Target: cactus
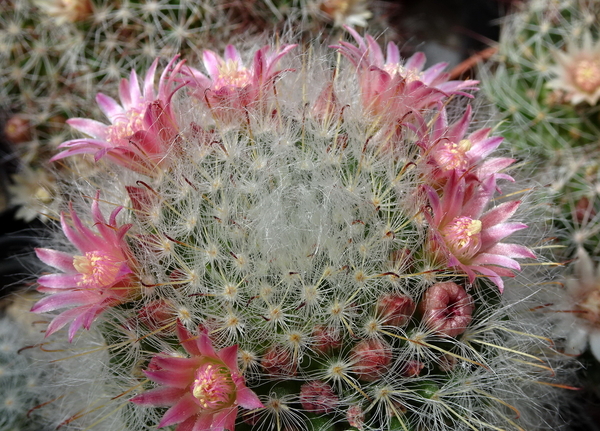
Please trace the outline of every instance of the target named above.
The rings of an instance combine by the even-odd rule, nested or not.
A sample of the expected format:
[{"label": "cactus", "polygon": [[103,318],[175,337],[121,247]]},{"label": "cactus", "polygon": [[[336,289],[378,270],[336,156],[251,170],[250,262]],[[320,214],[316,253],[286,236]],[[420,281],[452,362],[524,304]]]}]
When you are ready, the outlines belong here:
[{"label": "cactus", "polygon": [[563,294],[549,302],[548,313],[555,313],[553,328],[555,339],[562,343],[566,352],[580,358],[585,367],[581,374],[587,391],[582,399],[590,398],[589,392],[598,394],[598,363],[600,355],[598,292],[600,244],[599,162],[598,141],[600,134],[600,28],[598,21],[600,10],[598,2],[568,0],[564,1],[533,1],[526,3],[514,14],[506,18],[494,62],[483,69],[483,88],[505,121],[506,135],[519,157],[525,158],[534,153],[540,159],[534,173],[552,204],[552,223],[557,231],[554,258],[568,266],[566,287]]},{"label": "cactus", "polygon": [[[565,70],[580,65],[581,73],[585,73],[585,63],[577,54],[589,38],[598,39],[598,17],[600,13],[597,3],[584,0],[557,1],[553,0],[537,0],[525,3],[522,10],[505,18],[497,52],[489,68],[482,70],[482,88],[488,97],[499,109],[503,118],[510,124],[506,129],[505,136],[517,150],[533,153],[551,160],[568,152],[570,148],[587,145],[596,141],[600,128],[597,107],[593,97],[583,88],[594,84],[575,83],[568,77],[578,75],[578,70]],[[588,51],[593,52],[594,48],[589,47]]]},{"label": "cactus", "polygon": [[[80,0],[67,1],[51,0],[10,0],[0,3],[0,61],[4,66],[0,72],[0,112],[9,119],[1,125],[12,146],[19,170],[12,178],[17,187],[11,188],[11,205],[25,207],[16,214],[28,221],[48,200],[61,198],[52,194],[39,197],[35,194],[23,193],[22,188],[31,189],[36,187],[35,179],[39,170],[47,170],[44,165],[55,151],[56,146],[70,137],[69,127],[64,124],[67,118],[88,115],[100,116],[101,112],[89,102],[100,88],[109,89],[116,97],[119,79],[134,68],[146,70],[156,58],[171,58],[178,53],[184,53],[188,59],[199,58],[203,46],[223,47],[226,41],[302,22],[307,34],[321,33],[325,37],[339,31],[341,24],[364,25],[372,15],[364,1],[301,1],[297,2],[262,0],[237,2],[177,0],[128,1]],[[49,178],[53,188],[57,178]],[[46,215],[38,213],[45,221]]]},{"label": "cactus", "polygon": [[[72,118],[67,123],[88,136],[64,142],[53,160],[75,174],[61,182],[60,192],[69,203],[60,215],[59,240],[35,251],[50,270],[37,279],[41,295],[32,308],[48,321],[43,349],[59,369],[53,375],[52,397],[62,397],[40,409],[52,425],[65,429],[290,430],[383,430],[552,429],[559,424],[553,405],[564,389],[571,363],[548,339],[547,314],[537,311],[554,292],[540,272],[529,272],[525,283],[519,262],[534,263],[536,238],[524,222],[533,212],[526,195],[514,201],[510,157],[491,157],[503,140],[475,119],[469,104],[476,81],[449,81],[441,63],[424,70],[425,57],[420,53],[402,62],[396,45],[388,44],[386,58],[374,38],[348,30],[354,39],[329,48],[278,43],[247,51],[228,45],[223,56],[207,49],[203,53],[204,71],[176,56],[167,64],[154,62],[141,83],[134,71],[121,84],[119,101],[100,93],[96,99],[108,119]],[[93,158],[94,172],[79,172],[81,158]]]}]

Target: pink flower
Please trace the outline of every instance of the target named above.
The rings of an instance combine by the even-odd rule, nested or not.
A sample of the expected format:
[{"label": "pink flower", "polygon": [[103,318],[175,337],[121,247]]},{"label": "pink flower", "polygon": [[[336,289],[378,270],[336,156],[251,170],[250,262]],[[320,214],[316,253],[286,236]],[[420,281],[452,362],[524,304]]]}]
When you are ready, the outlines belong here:
[{"label": "pink flower", "polygon": [[85,227],[73,209],[69,212],[73,227],[69,226],[65,214],[61,214],[61,225],[66,236],[79,250],[81,254],[75,256],[68,253],[42,248],[35,249],[38,258],[45,263],[62,271],[63,273],[44,275],[38,279],[38,291],[51,294],[36,303],[31,311],[38,314],[63,308],[70,308],[53,319],[47,328],[46,336],[50,335],[71,322],[68,334],[70,342],[80,327],[89,329],[93,321],[108,308],[131,300],[138,287],[132,268],[135,264],[124,238],[131,225],[117,226],[116,218],[122,207],[119,207],[112,212],[108,224],[99,210],[98,193],[92,205],[92,214],[98,234]]},{"label": "pink flower", "polygon": [[449,74],[442,72],[448,64],[439,63],[423,71],[423,67],[426,59],[424,54],[420,52],[415,54],[402,64],[398,47],[390,42],[387,47],[387,58],[384,58],[383,52],[373,37],[366,35],[364,39],[354,30],[349,27],[345,27],[357,42],[358,47],[342,40],[338,46],[333,46],[356,66],[359,76],[363,105],[375,115],[384,114],[390,114],[396,118],[402,118],[409,113],[416,113],[432,106],[452,94],[457,94],[472,97],[462,90],[476,90],[478,81],[471,80],[463,81],[448,81]]},{"label": "pink flower", "polygon": [[481,183],[468,182],[454,173],[449,178],[443,190],[441,198],[432,187],[426,186],[430,210],[424,213],[430,225],[430,235],[429,244],[432,251],[444,260],[449,267],[458,267],[466,273],[471,284],[478,273],[491,279],[502,292],[503,288],[502,276],[514,276],[513,270],[520,270],[520,266],[514,258],[536,258],[531,250],[522,245],[501,243],[500,241],[515,232],[527,227],[524,223],[506,222],[518,209],[521,201],[508,201],[484,212],[496,189],[495,175],[491,175]]},{"label": "pink flower", "polygon": [[250,410],[264,407],[255,393],[246,387],[244,378],[238,368],[237,361],[237,345],[231,346],[216,352],[206,332],[201,332],[199,337],[194,337],[178,322],[177,334],[181,344],[190,356],[189,358],[170,356],[166,354],[160,354],[152,358],[148,368],[144,373],[151,380],[163,386],[138,395],[130,400],[136,404],[152,406],[170,406],[157,427],[163,427],[179,423],[176,431],[213,431],[234,430],[239,405]]},{"label": "pink flower", "polygon": [[177,63],[177,55],[170,62],[160,76],[158,94],[155,95],[154,78],[159,59],[153,62],[145,77],[141,92],[136,72],[132,70],[129,80],[123,78],[119,90],[122,106],[112,98],[102,93],[97,94],[96,101],[111,123],[107,125],[91,119],[75,118],[66,121],[69,125],[91,137],[67,141],[61,144],[58,148],[68,148],[50,159],[54,161],[73,155],[83,153],[94,154],[96,161],[105,156],[118,164],[143,173],[150,173],[155,167],[163,163],[166,154],[176,139],[179,128],[172,109],[171,100],[176,91],[186,84],[177,84],[174,79],[183,65],[183,61]]},{"label": "pink flower", "polygon": [[551,67],[551,71],[558,76],[547,83],[548,88],[564,91],[566,100],[575,105],[585,101],[592,106],[596,105],[600,97],[600,40],[593,41],[589,31],[583,34],[581,45],[577,47],[576,40],[569,40],[566,45],[566,52],[558,51],[555,52],[555,58],[558,64]]},{"label": "pink flower", "polygon": [[419,305],[419,307],[423,315],[423,320],[427,326],[439,333],[454,337],[463,333],[471,322],[474,309],[474,303],[471,296],[467,294],[464,288],[452,282],[436,283],[426,291]]},{"label": "pink flower", "polygon": [[515,159],[501,157],[485,159],[503,142],[503,137],[488,137],[492,129],[486,128],[477,130],[465,136],[471,120],[472,111],[470,104],[461,119],[451,125],[448,125],[446,109],[442,109],[436,119],[433,126],[422,124],[419,131],[421,141],[419,145],[425,150],[425,159],[427,174],[434,183],[442,183],[455,172],[460,176],[467,174],[475,181],[482,181],[493,173],[497,179],[514,180],[511,176],[498,172],[514,163]]},{"label": "pink flower", "polygon": [[210,50],[205,50],[203,54],[204,65],[208,73],[208,77],[199,71],[189,67],[185,73],[189,75],[187,82],[193,90],[193,94],[201,100],[205,101],[214,114],[220,119],[229,122],[235,119],[245,118],[243,110],[264,99],[272,91],[276,78],[283,72],[276,69],[278,61],[297,45],[284,45],[278,50],[273,53],[269,54],[270,47],[266,46],[260,49],[255,53],[252,65],[249,69],[244,66],[240,54],[234,46],[228,45],[225,50],[224,58]]}]

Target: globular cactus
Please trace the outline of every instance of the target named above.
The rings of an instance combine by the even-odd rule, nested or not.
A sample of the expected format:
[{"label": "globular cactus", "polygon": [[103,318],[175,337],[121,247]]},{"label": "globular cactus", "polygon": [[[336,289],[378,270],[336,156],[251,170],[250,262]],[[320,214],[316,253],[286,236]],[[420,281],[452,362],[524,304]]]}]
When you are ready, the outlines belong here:
[{"label": "globular cactus", "polygon": [[402,62],[397,46],[389,43],[386,57],[374,39],[349,30],[355,40],[329,48],[274,43],[247,53],[227,45],[224,56],[204,50],[204,72],[175,56],[166,66],[154,63],[141,81],[134,71],[120,84],[120,102],[100,93],[96,99],[110,122],[74,117],[67,122],[87,136],[64,142],[52,161],[70,166],[77,173],[79,158],[94,158],[95,173],[82,172],[64,181],[61,192],[70,203],[59,216],[66,241],[36,249],[37,257],[54,269],[38,278],[40,297],[31,310],[47,317],[46,338],[41,347],[62,371],[53,374],[53,396],[62,398],[39,409],[63,429],[286,430],[414,430],[555,429],[553,397],[559,395],[569,358],[560,354],[547,337],[546,314],[536,311],[552,290],[537,271],[521,282],[519,260],[534,264],[534,235],[526,235],[527,195],[515,201],[507,169],[515,160],[492,155],[503,141],[475,120],[467,104],[478,84],[474,81],[449,81],[441,63],[424,70],[425,57],[419,53]]}]

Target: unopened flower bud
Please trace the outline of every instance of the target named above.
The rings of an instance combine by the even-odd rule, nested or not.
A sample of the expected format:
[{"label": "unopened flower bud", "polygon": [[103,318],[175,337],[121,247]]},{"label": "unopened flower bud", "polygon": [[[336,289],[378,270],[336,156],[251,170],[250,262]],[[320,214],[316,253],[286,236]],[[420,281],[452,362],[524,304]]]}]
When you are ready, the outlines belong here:
[{"label": "unopened flower bud", "polygon": [[297,364],[289,351],[280,346],[273,346],[267,350],[262,359],[261,364],[267,374],[274,376],[291,376],[296,374],[297,370]]},{"label": "unopened flower bud", "polygon": [[17,114],[8,119],[4,127],[4,133],[8,139],[13,143],[17,144],[25,142],[31,140],[31,135],[30,131],[31,125],[30,123],[23,115]]},{"label": "unopened flower bud", "polygon": [[332,412],[339,404],[339,398],[332,388],[328,383],[321,381],[311,381],[301,386],[299,399],[302,406],[305,410],[317,414],[327,414]]},{"label": "unopened flower bud", "polygon": [[378,379],[380,375],[385,372],[392,359],[392,350],[388,344],[377,339],[368,339],[360,342],[353,348],[351,354],[353,361],[352,371],[357,375],[360,380],[369,381],[374,381]]},{"label": "unopened flower bud", "polygon": [[360,405],[353,405],[348,408],[346,414],[346,418],[350,426],[357,428],[359,430],[363,430],[364,420],[364,414],[362,409]]},{"label": "unopened flower bud", "polygon": [[[154,331],[164,327],[174,321],[175,315],[173,308],[168,302],[162,299],[158,299],[151,302],[140,310],[138,314],[138,317],[141,323],[145,324],[150,330]],[[169,332],[173,331],[174,327],[162,329]]]},{"label": "unopened flower bud", "polygon": [[380,297],[377,304],[377,313],[382,319],[382,324],[387,325],[401,327],[405,326],[407,324],[415,310],[415,305],[411,298],[407,296],[398,294],[390,293]]},{"label": "unopened flower bud", "polygon": [[403,366],[401,372],[403,376],[408,377],[418,377],[425,366],[423,362],[415,360],[408,360]]},{"label": "unopened flower bud", "polygon": [[464,288],[452,282],[436,283],[426,291],[419,306],[423,316],[423,320],[428,327],[439,333],[454,337],[464,332],[471,321],[474,308],[472,297],[466,293]]},{"label": "unopened flower bud", "polygon": [[339,331],[331,327],[327,327],[322,325],[316,325],[314,329],[312,334],[314,341],[313,348],[317,351],[323,353],[328,353],[340,347],[341,345],[341,337]]}]

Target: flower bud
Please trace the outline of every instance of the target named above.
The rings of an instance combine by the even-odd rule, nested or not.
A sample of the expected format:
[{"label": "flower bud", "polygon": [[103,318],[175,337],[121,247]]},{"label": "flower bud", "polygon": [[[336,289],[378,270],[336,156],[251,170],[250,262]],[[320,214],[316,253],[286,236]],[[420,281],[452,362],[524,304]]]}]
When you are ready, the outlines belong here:
[{"label": "flower bud", "polygon": [[415,360],[409,360],[404,363],[401,372],[403,376],[408,377],[418,377],[425,366],[423,362]]},{"label": "flower bud", "polygon": [[362,409],[360,405],[353,405],[348,408],[346,414],[346,418],[350,426],[354,427],[360,430],[364,429],[363,428],[364,422],[364,414]]},{"label": "flower bud", "polygon": [[[141,323],[147,326],[151,331],[155,331],[165,326],[174,321],[175,315],[173,308],[168,302],[162,299],[157,299],[142,308],[138,313],[138,317]],[[175,329],[173,327],[164,329],[161,331],[171,332]]]},{"label": "flower bud", "polygon": [[15,144],[23,143],[31,139],[31,135],[30,131],[31,125],[30,123],[23,115],[17,114],[8,119],[4,127],[4,133],[8,139],[10,141]]},{"label": "flower bud", "polygon": [[331,327],[327,327],[322,325],[316,325],[313,331],[312,335],[314,342],[313,348],[317,351],[321,353],[328,353],[340,347],[341,345],[341,337],[339,331]]},{"label": "flower bud", "polygon": [[419,307],[423,315],[423,320],[428,327],[439,333],[453,337],[463,333],[472,320],[472,313],[474,309],[473,301],[471,296],[467,294],[464,288],[452,282],[436,283],[426,291],[420,303]]},{"label": "flower bud", "polygon": [[382,324],[387,325],[401,327],[405,326],[407,324],[415,310],[415,304],[408,296],[392,293],[380,296],[377,305],[377,313],[382,319]]},{"label": "flower bud", "polygon": [[352,370],[360,380],[369,381],[374,381],[378,379],[380,375],[385,372],[392,359],[392,351],[390,346],[386,343],[377,339],[370,339],[359,342],[352,350],[351,356],[353,361]]},{"label": "flower bud", "polygon": [[317,414],[327,414],[332,412],[339,404],[339,398],[330,385],[322,381],[311,381],[301,386],[299,399],[302,406],[305,410]]},{"label": "flower bud", "polygon": [[297,371],[297,363],[289,351],[280,346],[271,346],[264,355],[261,361],[261,364],[267,374],[274,376],[289,376],[296,375]]}]

